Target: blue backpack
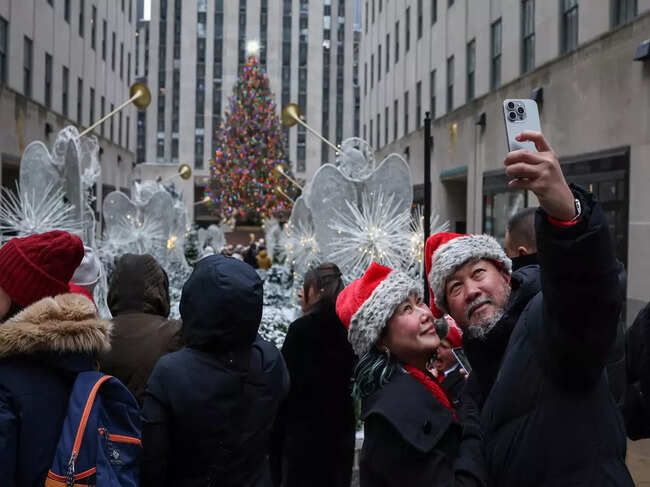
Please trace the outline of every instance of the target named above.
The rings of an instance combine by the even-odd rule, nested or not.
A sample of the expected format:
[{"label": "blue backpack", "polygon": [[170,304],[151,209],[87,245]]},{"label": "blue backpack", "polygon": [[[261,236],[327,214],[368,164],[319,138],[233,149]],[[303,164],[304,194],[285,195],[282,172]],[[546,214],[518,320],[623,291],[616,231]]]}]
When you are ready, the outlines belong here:
[{"label": "blue backpack", "polygon": [[135,398],[119,380],[111,376],[92,371],[80,372],[75,381],[69,401],[67,413],[52,465],[45,482],[45,487],[137,487],[139,483],[141,448],[141,430],[139,409]]}]

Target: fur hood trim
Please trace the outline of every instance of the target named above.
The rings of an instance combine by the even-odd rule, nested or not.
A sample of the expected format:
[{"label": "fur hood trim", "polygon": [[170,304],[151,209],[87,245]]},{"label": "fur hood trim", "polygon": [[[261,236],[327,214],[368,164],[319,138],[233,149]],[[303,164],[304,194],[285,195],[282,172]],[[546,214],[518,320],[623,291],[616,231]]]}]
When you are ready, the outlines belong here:
[{"label": "fur hood trim", "polygon": [[78,294],[64,294],[53,297],[47,297],[29,306],[6,322],[0,325],[0,358],[13,355],[43,352],[95,354],[110,350],[110,334],[112,327],[111,321],[99,319],[95,305],[85,296]]}]

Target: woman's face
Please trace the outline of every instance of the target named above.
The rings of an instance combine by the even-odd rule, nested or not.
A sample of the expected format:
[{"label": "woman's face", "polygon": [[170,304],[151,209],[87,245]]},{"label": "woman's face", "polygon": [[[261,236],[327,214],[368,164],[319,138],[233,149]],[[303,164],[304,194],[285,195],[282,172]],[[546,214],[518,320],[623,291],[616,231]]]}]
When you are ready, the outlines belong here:
[{"label": "woman's face", "polygon": [[8,294],[0,286],[0,320],[4,319],[11,307],[11,300]]},{"label": "woman's face", "polygon": [[425,370],[427,361],[433,355],[440,344],[440,339],[435,329],[433,316],[427,305],[423,303],[420,297],[411,296],[400,304],[388,322],[386,332],[380,347],[384,346],[403,363]]},{"label": "woman's face", "polygon": [[300,299],[301,308],[304,314],[318,299],[318,294],[313,287],[305,289],[301,289],[297,292]]}]

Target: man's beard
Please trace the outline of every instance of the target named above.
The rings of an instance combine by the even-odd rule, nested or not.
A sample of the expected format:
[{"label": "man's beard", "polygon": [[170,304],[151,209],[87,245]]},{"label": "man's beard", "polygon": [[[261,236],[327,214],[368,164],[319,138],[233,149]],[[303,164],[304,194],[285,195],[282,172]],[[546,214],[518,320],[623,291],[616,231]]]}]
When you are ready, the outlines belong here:
[{"label": "man's beard", "polygon": [[[495,329],[503,316],[505,312],[505,304],[504,306],[496,308],[492,315],[483,319],[477,324],[468,325],[464,331],[468,338],[473,339],[477,339],[482,341],[486,340],[490,332]],[[494,303],[494,298],[490,296],[489,298],[478,298],[475,303],[471,303],[468,307],[468,311],[477,306],[478,303],[482,303],[484,302],[492,304]],[[505,284],[504,289],[506,294],[505,303],[507,303],[510,296],[510,287]]]}]

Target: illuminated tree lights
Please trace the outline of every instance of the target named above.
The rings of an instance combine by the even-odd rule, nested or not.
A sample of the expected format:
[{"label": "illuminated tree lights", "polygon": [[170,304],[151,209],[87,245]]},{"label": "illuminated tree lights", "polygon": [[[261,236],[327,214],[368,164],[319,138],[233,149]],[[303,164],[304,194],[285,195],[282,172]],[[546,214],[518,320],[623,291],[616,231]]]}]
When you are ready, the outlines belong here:
[{"label": "illuminated tree lights", "polygon": [[274,190],[277,185],[294,200],[297,195],[296,188],[283,176],[273,169],[280,164],[288,175],[292,176],[289,161],[283,144],[281,127],[276,112],[274,97],[270,90],[268,76],[262,69],[256,57],[250,56],[242,67],[230,100],[230,109],[217,133],[217,147],[214,160],[210,164],[210,179],[204,194],[209,196],[211,212],[225,219],[252,220],[258,221],[265,217],[270,218],[287,219],[291,211],[291,202]]}]

